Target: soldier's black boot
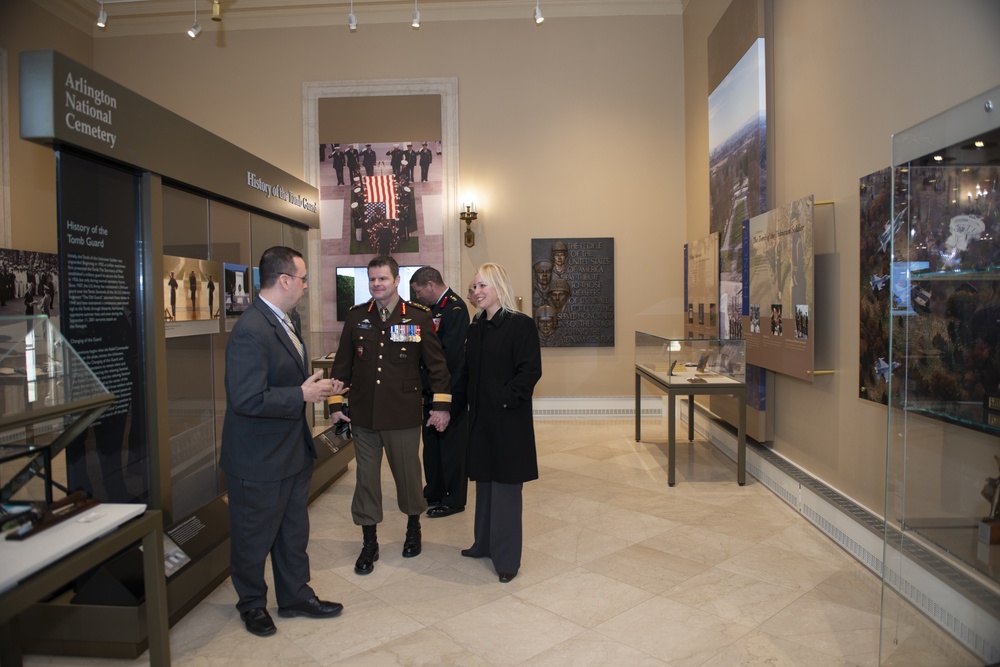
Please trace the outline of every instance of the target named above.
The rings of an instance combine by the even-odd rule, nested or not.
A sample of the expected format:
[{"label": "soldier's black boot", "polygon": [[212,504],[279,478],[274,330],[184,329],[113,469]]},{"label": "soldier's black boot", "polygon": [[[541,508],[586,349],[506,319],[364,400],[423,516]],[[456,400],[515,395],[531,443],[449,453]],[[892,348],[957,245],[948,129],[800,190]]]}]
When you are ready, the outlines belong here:
[{"label": "soldier's black boot", "polygon": [[363,547],[355,565],[355,573],[361,575],[366,575],[372,572],[374,568],[374,561],[379,560],[379,549],[377,539],[377,531],[375,525],[362,525],[363,533]]},{"label": "soldier's black boot", "polygon": [[422,549],[420,519],[419,515],[409,515],[405,539],[403,547],[402,556],[407,558],[416,556],[420,554]]}]

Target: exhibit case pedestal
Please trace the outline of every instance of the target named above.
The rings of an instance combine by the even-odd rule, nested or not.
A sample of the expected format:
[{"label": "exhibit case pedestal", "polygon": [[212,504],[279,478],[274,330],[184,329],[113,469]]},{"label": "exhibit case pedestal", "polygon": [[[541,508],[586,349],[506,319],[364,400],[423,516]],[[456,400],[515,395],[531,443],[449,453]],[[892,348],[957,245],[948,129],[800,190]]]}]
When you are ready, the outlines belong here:
[{"label": "exhibit case pedestal", "polygon": [[676,482],[676,402],[679,397],[687,397],[688,417],[688,441],[694,441],[694,396],[731,395],[737,399],[738,430],[737,481],[739,485],[745,485],[746,425],[745,340],[737,339],[670,339],[636,331],[635,350],[635,411],[636,441],[641,441],[641,393],[643,380],[666,394],[668,401],[668,484],[673,487]]},{"label": "exhibit case pedestal", "polygon": [[891,256],[892,305],[888,358],[889,398],[886,470],[881,661],[889,657],[896,642],[911,630],[899,608],[905,599],[941,625],[985,663],[1000,663],[1000,544],[991,544],[1000,510],[1000,214],[1000,88],[995,88],[892,137],[893,188],[891,214],[884,233]]}]

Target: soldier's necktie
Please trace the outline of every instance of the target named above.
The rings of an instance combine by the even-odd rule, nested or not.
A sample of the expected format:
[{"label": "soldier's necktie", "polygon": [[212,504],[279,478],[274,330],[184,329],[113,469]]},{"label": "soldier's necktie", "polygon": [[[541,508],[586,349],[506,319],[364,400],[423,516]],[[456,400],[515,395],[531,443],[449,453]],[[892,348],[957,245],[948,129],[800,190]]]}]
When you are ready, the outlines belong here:
[{"label": "soldier's necktie", "polygon": [[305,360],[305,352],[303,344],[296,333],[289,315],[286,313],[284,317],[284,324],[285,322],[287,332],[300,358],[304,362]]},{"label": "soldier's necktie", "polygon": [[385,307],[381,307],[379,312],[382,322],[384,322],[388,319],[389,313],[388,309]]}]

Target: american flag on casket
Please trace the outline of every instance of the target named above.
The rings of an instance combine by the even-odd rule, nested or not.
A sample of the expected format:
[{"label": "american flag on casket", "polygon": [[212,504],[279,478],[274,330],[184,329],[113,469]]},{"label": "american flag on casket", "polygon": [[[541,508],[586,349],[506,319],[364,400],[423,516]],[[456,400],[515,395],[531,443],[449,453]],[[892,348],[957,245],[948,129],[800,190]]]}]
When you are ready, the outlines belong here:
[{"label": "american flag on casket", "polygon": [[393,220],[398,219],[397,196],[397,186],[394,175],[366,176],[362,178],[365,198],[365,222],[371,222],[380,218]]}]

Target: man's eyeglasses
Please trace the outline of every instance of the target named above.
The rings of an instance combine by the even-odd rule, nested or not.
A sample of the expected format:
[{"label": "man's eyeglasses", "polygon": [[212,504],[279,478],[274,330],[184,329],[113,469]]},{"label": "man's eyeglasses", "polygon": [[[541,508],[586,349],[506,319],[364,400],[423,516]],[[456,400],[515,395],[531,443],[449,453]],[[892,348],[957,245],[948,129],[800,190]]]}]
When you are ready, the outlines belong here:
[{"label": "man's eyeglasses", "polygon": [[280,275],[285,275],[291,277],[296,278],[302,281],[304,284],[308,282],[308,276],[298,276],[293,274],[287,273],[282,272]]}]

